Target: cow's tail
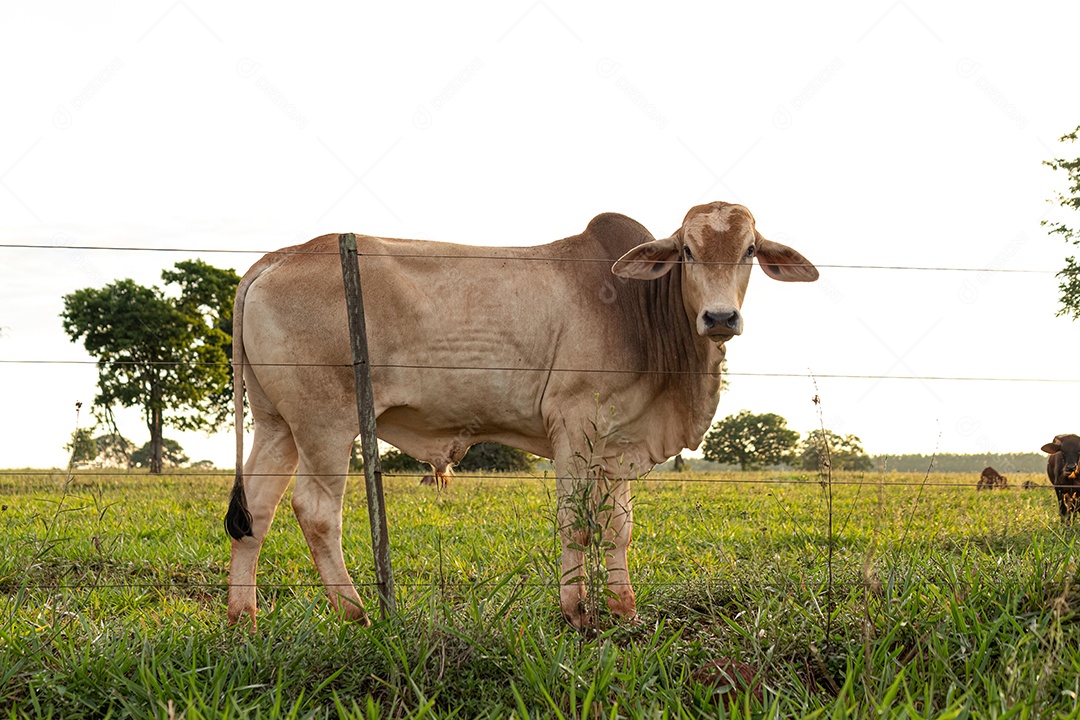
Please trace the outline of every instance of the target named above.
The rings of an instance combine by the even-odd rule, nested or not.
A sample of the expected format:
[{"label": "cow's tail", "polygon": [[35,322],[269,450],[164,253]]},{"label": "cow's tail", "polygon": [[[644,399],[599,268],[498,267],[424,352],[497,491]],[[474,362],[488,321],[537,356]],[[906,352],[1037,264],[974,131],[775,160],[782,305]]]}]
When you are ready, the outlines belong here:
[{"label": "cow's tail", "polygon": [[247,506],[243,480],[244,386],[244,368],[246,360],[243,339],[243,323],[244,307],[248,288],[258,273],[251,272],[241,280],[238,287],[234,306],[233,323],[233,367],[235,436],[236,440],[235,477],[227,512],[224,519],[224,526],[229,535],[237,540],[253,535],[252,528],[252,518]]}]

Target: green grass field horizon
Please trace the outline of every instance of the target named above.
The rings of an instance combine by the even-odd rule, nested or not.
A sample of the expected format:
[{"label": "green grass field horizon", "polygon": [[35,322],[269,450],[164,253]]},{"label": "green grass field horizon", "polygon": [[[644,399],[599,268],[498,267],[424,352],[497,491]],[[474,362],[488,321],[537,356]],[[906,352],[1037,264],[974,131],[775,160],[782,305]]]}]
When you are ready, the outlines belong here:
[{"label": "green grass field horizon", "polygon": [[[635,527],[629,560],[642,622],[631,626],[603,617],[596,633],[573,632],[558,613],[554,481],[549,477],[458,476],[446,492],[417,486],[418,477],[386,478],[386,499],[399,614],[379,620],[362,477],[353,478],[345,503],[345,560],[376,623],[369,629],[341,623],[331,612],[286,495],[260,560],[259,631],[225,625],[229,541],[221,525],[232,475],[181,471],[157,476],[117,471],[0,472],[0,526],[7,548],[0,559],[0,712],[9,717],[357,718],[362,717],[1075,717],[1080,711],[1080,591],[1076,583],[1078,525],[1061,523],[1045,474],[1010,474],[1008,490],[978,492],[971,474],[834,473],[831,485],[806,472],[663,473],[634,483]],[[752,669],[759,692],[711,684],[708,670],[717,662],[737,661]]]}]

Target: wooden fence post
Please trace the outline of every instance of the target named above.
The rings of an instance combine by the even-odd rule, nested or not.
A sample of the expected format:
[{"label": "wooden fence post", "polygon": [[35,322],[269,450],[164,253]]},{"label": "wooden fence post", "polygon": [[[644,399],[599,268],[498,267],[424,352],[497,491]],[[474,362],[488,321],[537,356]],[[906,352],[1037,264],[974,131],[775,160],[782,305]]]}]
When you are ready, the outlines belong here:
[{"label": "wooden fence post", "polygon": [[396,612],[396,607],[382,479],[382,472],[378,452],[373,397],[368,356],[365,321],[361,289],[356,238],[353,233],[339,234],[339,247],[347,306],[360,428],[366,490],[377,584],[381,611],[383,619]]}]

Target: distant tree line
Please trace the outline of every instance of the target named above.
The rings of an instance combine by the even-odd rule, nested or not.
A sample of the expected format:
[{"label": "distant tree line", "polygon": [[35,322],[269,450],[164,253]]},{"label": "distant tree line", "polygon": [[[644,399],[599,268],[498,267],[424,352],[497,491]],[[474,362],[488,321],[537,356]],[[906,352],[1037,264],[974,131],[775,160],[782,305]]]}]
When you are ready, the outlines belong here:
[{"label": "distant tree line", "polygon": [[[71,466],[77,468],[151,468],[154,460],[154,446],[150,441],[138,448],[132,442],[115,432],[95,436],[93,428],[79,428],[73,433],[71,441],[63,448],[69,452]],[[178,442],[167,438],[161,438],[161,466],[166,467],[180,467],[189,463],[189,459]],[[208,461],[200,461],[192,466],[199,467],[212,466]]]},{"label": "distant tree line", "polygon": [[879,471],[882,467],[889,471],[906,472],[926,472],[933,459],[932,472],[968,472],[979,473],[988,466],[1007,476],[1011,473],[1046,473],[1047,455],[1040,453],[983,453],[981,454],[941,454],[934,456],[915,454],[873,456],[873,468]]},{"label": "distant tree line", "polygon": [[[524,451],[495,442],[485,442],[473,445],[462,459],[453,466],[456,472],[490,471],[495,472],[527,472],[532,470],[539,459]],[[380,455],[380,463],[384,473],[406,473],[423,474],[430,472],[431,466],[402,452],[396,448],[391,448]],[[363,472],[363,463],[359,443],[354,443],[350,467],[351,472]]]}]

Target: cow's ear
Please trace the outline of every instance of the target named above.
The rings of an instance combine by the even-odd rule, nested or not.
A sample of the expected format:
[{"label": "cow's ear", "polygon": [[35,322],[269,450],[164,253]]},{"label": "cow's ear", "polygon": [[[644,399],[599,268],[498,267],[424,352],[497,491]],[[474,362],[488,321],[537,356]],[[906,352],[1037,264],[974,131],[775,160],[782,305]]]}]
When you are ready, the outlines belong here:
[{"label": "cow's ear", "polygon": [[819,276],[818,270],[803,256],[795,250],[785,245],[765,239],[759,236],[757,240],[757,249],[756,254],[760,265],[767,275],[777,280],[788,282],[809,282],[817,280]]},{"label": "cow's ear", "polygon": [[1041,450],[1048,454],[1054,454],[1061,451],[1061,445],[1056,442],[1054,443],[1048,443],[1042,446]]},{"label": "cow's ear", "polygon": [[634,279],[653,280],[661,277],[675,268],[680,256],[680,246],[674,236],[668,238],[655,240],[638,245],[622,256],[612,267],[613,274],[621,277]]}]

